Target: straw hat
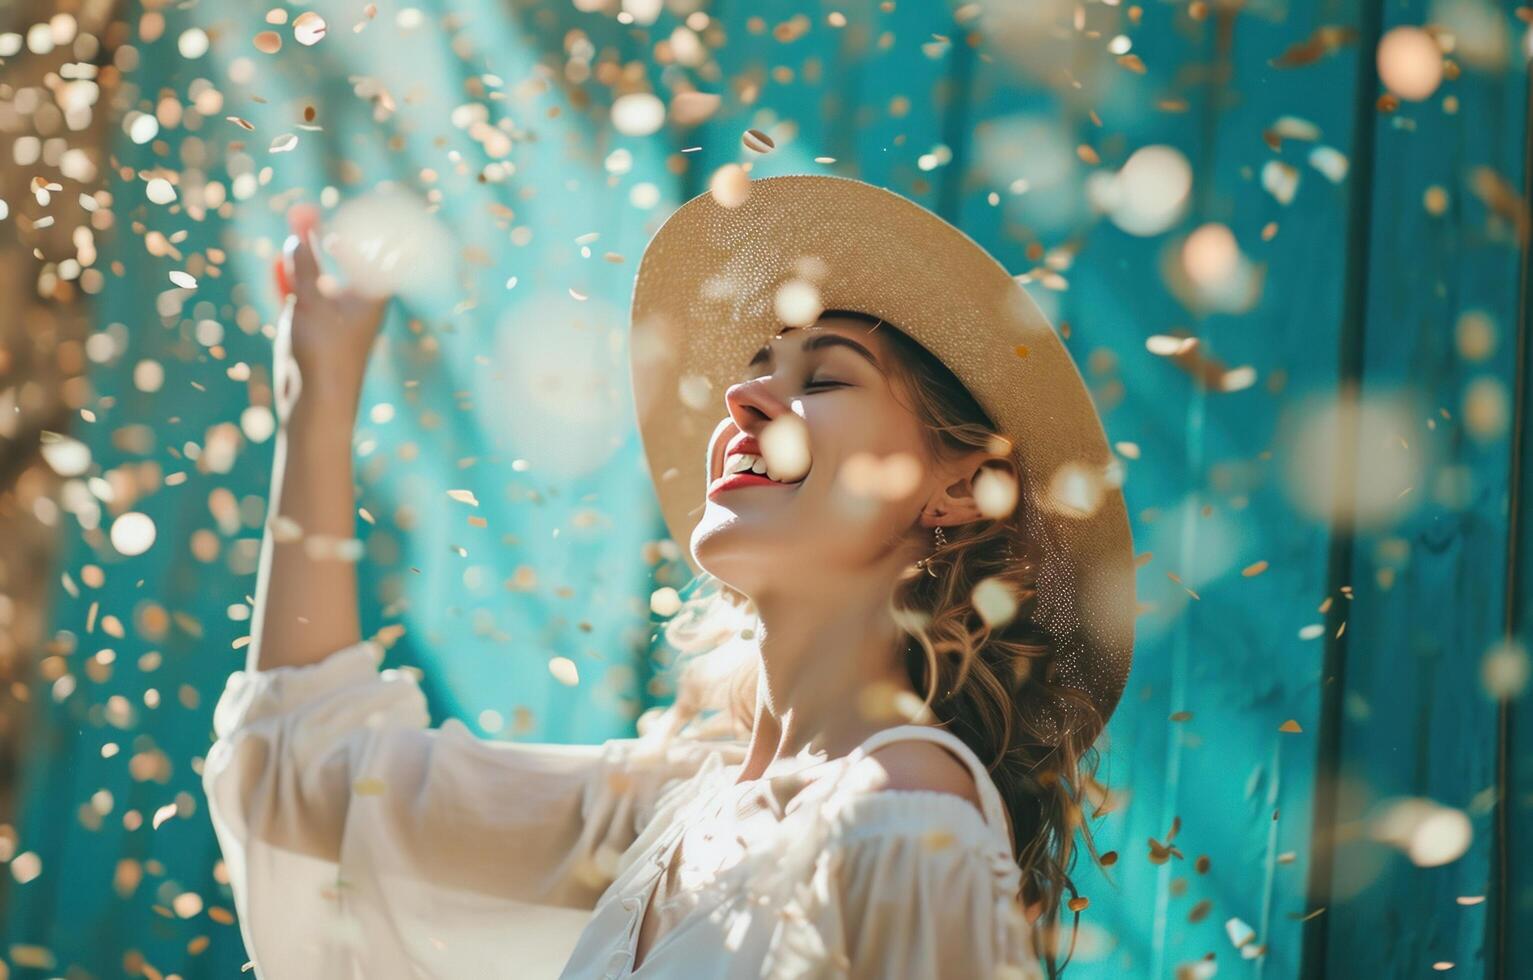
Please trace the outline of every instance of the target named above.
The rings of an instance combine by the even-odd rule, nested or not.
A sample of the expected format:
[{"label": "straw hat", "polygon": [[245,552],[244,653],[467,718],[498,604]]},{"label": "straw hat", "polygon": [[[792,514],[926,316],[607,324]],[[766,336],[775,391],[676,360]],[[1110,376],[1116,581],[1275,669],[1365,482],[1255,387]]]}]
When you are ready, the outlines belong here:
[{"label": "straw hat", "polygon": [[798,279],[817,290],[820,309],[851,309],[882,318],[926,347],[958,377],[1017,450],[1021,461],[1026,535],[1039,546],[1038,599],[1033,618],[1057,644],[1058,681],[1087,692],[1106,721],[1122,694],[1131,663],[1136,603],[1132,539],[1121,489],[1121,473],[1081,375],[1051,324],[1022,286],[978,244],[941,218],[894,192],[857,180],[823,175],[788,175],[749,181],[745,200],[727,208],[711,193],[700,194],[673,212],[650,241],[639,264],[632,300],[631,369],[641,439],[668,530],[700,572],[687,545],[704,509],[710,436],[723,416],[722,392],[739,377],[750,356],[782,327],[776,299],[780,288]]}]

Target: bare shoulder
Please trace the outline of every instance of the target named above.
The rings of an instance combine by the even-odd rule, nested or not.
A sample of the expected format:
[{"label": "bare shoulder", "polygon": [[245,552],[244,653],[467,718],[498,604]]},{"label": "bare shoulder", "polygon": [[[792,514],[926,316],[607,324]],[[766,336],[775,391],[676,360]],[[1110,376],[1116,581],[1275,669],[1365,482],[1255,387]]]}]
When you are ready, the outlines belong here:
[{"label": "bare shoulder", "polygon": [[983,809],[973,777],[967,765],[944,746],[927,740],[905,739],[887,744],[872,751],[860,764],[859,786],[866,791],[893,790],[921,790],[948,793],[967,800],[979,811]]}]

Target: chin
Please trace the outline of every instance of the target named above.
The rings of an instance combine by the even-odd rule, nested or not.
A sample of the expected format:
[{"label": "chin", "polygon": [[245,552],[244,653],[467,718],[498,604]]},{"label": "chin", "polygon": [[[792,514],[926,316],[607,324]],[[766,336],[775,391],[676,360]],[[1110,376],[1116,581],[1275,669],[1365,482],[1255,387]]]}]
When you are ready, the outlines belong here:
[{"label": "chin", "polygon": [[792,567],[803,561],[801,552],[796,552],[791,542],[778,530],[761,526],[753,526],[726,513],[718,523],[711,522],[708,514],[694,532],[690,544],[693,556],[700,567],[714,577],[746,595],[754,594],[765,583],[780,575],[792,575]]}]

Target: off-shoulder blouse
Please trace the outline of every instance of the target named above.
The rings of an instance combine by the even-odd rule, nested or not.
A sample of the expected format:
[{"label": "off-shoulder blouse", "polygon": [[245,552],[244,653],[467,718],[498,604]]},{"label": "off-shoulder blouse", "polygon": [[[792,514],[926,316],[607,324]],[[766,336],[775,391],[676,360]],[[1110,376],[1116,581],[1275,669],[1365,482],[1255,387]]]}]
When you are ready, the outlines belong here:
[{"label": "off-shoulder blouse", "polygon": [[[232,673],[214,711],[215,741],[204,760],[203,783],[249,956],[260,978],[662,978],[1036,978],[1041,974],[1016,893],[1019,879],[998,791],[975,754],[953,734],[930,726],[902,725],[880,731],[840,761],[848,765],[891,740],[934,739],[964,760],[975,778],[983,809],[955,794],[917,790],[850,791],[833,778],[816,780],[742,840],[731,808],[775,799],[767,779],[737,782],[744,742],[645,736],[575,746],[483,741],[454,718],[432,729],[423,694],[411,672],[380,668],[382,647],[364,640],[308,665]],[[664,926],[634,969],[639,929],[652,895]],[[660,884],[668,869],[680,887],[662,903]]]}]

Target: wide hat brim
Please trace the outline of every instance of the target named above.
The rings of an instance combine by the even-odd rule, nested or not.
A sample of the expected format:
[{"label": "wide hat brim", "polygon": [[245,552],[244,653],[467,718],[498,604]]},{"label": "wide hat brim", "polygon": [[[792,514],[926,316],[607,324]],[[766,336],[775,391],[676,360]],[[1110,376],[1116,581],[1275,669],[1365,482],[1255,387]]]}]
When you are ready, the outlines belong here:
[{"label": "wide hat brim", "polygon": [[1121,488],[1121,465],[1114,459],[1086,384],[1059,336],[1025,288],[976,242],[937,215],[894,192],[851,178],[799,174],[751,180],[745,202],[727,208],[706,191],[673,211],[649,242],[638,266],[631,306],[631,366],[638,427],[668,531],[700,573],[688,543],[705,506],[709,440],[723,416],[723,391],[738,379],[751,355],[784,326],[777,315],[776,292],[787,282],[804,279],[818,290],[822,308],[854,310],[882,318],[920,343],[952,370],[1017,450],[1023,470],[1024,528],[1039,560],[1035,621],[1057,645],[1057,681],[1087,693],[1104,723],[1121,697],[1131,665],[1136,607],[1132,538]]}]

